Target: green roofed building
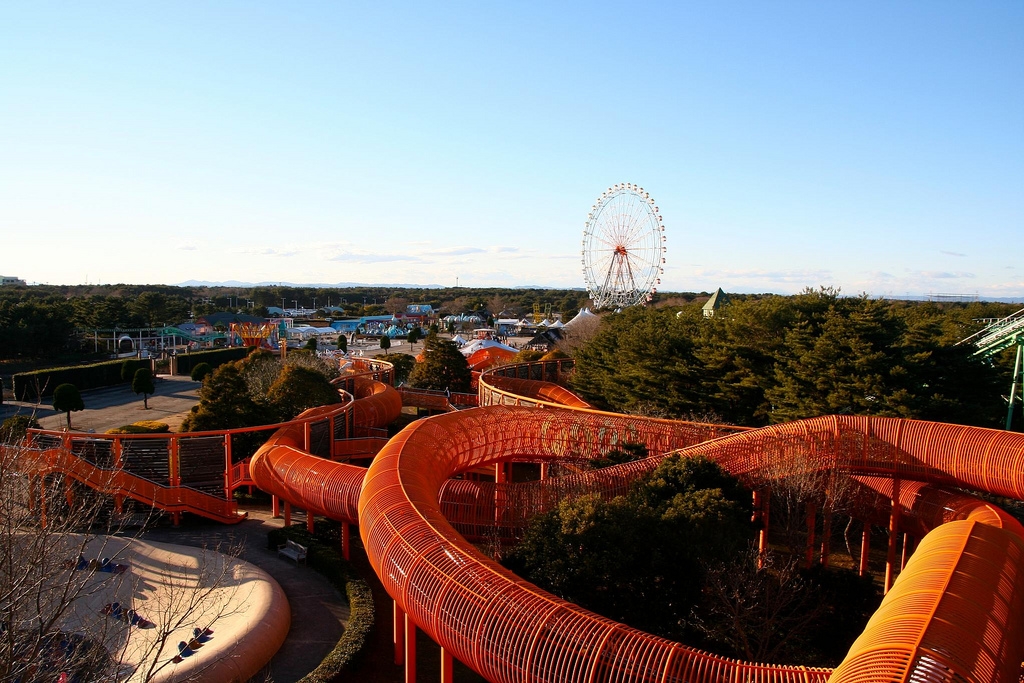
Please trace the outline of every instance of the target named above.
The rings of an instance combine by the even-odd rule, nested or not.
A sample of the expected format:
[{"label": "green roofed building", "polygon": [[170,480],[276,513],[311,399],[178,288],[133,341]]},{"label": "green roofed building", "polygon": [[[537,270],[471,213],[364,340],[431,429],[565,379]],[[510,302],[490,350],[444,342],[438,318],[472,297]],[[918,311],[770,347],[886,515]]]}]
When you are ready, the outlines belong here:
[{"label": "green roofed building", "polygon": [[702,308],[704,317],[710,318],[714,316],[717,310],[730,302],[728,295],[719,287]]}]

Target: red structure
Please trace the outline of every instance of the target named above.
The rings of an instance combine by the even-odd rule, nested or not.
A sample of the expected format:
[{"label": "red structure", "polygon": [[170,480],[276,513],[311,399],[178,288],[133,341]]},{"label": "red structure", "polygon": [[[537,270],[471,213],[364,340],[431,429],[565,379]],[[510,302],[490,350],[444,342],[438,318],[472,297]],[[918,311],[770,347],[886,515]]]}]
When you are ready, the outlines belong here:
[{"label": "red structure", "polygon": [[[407,682],[415,679],[415,632],[421,628],[443,648],[441,681],[450,681],[454,656],[491,681],[685,681],[698,683],[939,682],[1018,681],[1024,649],[1024,528],[1005,512],[970,491],[1024,500],[1024,434],[892,418],[827,416],[755,430],[636,417],[596,411],[559,385],[572,363],[560,360],[499,367],[480,376],[480,408],[451,412],[415,422],[385,443],[368,469],[347,463],[356,443],[385,441],[378,430],[399,415],[402,397],[390,385],[389,366],[376,362],[340,384],[353,400],[338,408],[317,408],[278,428],[249,464],[252,481],[284,502],[286,519],[292,506],[358,526],[369,560],[394,601],[396,661],[405,664]],[[529,515],[548,508],[569,490],[615,495],[670,453],[709,456],[752,487],[765,549],[772,483],[793,476],[843,476],[849,484],[856,516],[864,525],[861,566],[865,570],[871,525],[888,527],[886,598],[839,668],[832,670],[737,661],[655,637],[580,608],[543,591],[504,569],[469,542],[478,537],[513,539]],[[604,469],[525,483],[504,482],[509,462],[563,463],[590,458],[624,442],[643,443],[657,457]],[[825,498],[821,507],[807,506],[810,529],[818,516],[828,528],[830,509]],[[486,468],[495,472],[494,483],[452,478]],[[820,551],[810,536],[807,561],[814,561]],[[820,558],[827,563],[827,543],[821,544]],[[347,553],[348,523],[342,540]]]},{"label": "red structure", "polygon": [[[269,444],[254,458],[254,479],[287,500],[337,519],[357,523],[369,558],[395,602],[397,656],[406,664],[407,680],[415,677],[415,648],[400,649],[421,628],[443,647],[442,680],[450,680],[449,656],[455,656],[491,681],[891,681],[1016,681],[1024,648],[1022,637],[1024,529],[999,508],[950,487],[1024,499],[1024,435],[968,427],[885,418],[825,417],[750,431],[597,412],[537,381],[556,381],[568,369],[564,361],[503,367],[482,376],[479,391],[484,408],[441,415],[414,423],[388,442],[362,478],[351,466],[306,459],[294,445]],[[795,474],[834,471],[855,477],[866,523],[885,523],[891,527],[888,575],[899,572],[895,540],[903,533],[926,536],[847,659],[836,671],[743,662],[710,654],[637,631],[570,604],[523,581],[480,552],[465,537],[484,526],[514,528],[523,521],[517,509],[541,510],[558,496],[557,479],[518,485],[497,483],[488,487],[450,477],[516,460],[547,462],[589,457],[622,442],[644,442],[652,453],[706,454],[761,491],[775,479]],[[656,458],[578,476],[581,484],[612,495],[660,460]],[[551,399],[563,399],[580,407],[569,409]]]}]

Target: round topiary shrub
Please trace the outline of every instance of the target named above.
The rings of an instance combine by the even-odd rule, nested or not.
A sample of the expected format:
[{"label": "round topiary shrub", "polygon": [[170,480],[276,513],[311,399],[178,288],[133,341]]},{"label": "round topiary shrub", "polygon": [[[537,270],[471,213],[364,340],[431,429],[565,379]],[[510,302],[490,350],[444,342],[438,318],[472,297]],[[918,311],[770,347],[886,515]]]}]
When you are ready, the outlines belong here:
[{"label": "round topiary shrub", "polygon": [[212,372],[212,368],[210,364],[205,362],[201,362],[194,367],[191,372],[190,377],[193,381],[201,382]]}]

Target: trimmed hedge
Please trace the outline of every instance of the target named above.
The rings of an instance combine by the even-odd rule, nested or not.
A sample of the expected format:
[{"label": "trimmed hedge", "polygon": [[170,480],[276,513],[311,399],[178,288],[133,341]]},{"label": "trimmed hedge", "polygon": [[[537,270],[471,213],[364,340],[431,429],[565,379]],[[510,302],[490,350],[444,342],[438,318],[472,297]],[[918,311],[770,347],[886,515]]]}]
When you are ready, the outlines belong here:
[{"label": "trimmed hedge", "polygon": [[176,375],[191,376],[192,368],[201,363],[208,363],[213,369],[224,363],[243,359],[257,347],[232,347],[228,348],[194,352],[176,355]]},{"label": "trimmed hedge", "polygon": [[166,423],[155,421],[139,421],[134,423],[108,430],[104,433],[109,434],[147,434],[168,433],[171,427]]},{"label": "trimmed hedge", "polygon": [[[51,395],[56,387],[65,383],[73,384],[81,391],[124,383],[121,370],[125,363],[135,366],[133,372],[140,368],[150,369],[151,359],[120,359],[84,365],[51,368],[15,374],[13,378],[13,386],[16,400],[34,401]],[[37,394],[37,383],[39,390]]]},{"label": "trimmed hedge", "polygon": [[274,551],[288,539],[307,547],[307,564],[326,577],[339,591],[343,591],[348,598],[350,609],[349,621],[342,636],[333,649],[314,670],[302,679],[299,683],[329,683],[337,679],[345,671],[354,666],[367,643],[374,626],[375,613],[372,593],[366,582],[356,574],[350,563],[344,560],[340,553],[340,526],[335,522],[317,520],[315,536],[311,536],[303,525],[299,524],[268,532],[268,547]]}]

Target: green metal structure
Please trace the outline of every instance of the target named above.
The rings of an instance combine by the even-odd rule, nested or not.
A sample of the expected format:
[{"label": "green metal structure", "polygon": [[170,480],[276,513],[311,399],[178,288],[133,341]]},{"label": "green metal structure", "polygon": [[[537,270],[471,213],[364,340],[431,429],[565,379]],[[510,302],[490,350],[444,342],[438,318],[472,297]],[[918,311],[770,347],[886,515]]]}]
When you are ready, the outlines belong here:
[{"label": "green metal structure", "polygon": [[1006,431],[1011,429],[1014,404],[1018,393],[1018,384],[1024,384],[1022,373],[1022,366],[1024,359],[1024,308],[1006,317],[992,321],[983,329],[959,342],[973,344],[976,348],[975,355],[990,358],[1014,346],[1017,348],[1006,419]]}]

